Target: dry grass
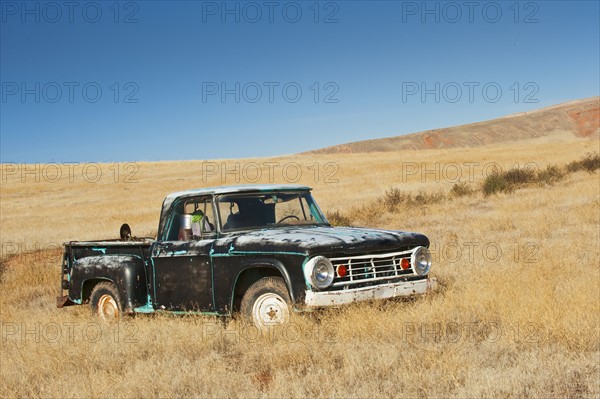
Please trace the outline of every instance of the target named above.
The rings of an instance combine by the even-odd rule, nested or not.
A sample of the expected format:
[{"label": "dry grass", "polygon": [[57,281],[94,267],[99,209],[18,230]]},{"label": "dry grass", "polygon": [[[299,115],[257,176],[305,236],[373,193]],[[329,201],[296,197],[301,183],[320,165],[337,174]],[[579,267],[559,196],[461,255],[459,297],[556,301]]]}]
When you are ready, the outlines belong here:
[{"label": "dry grass", "polygon": [[[530,185],[512,193],[487,196],[477,192],[419,206],[404,206],[400,212],[387,212],[384,206],[363,207],[364,203],[374,203],[390,187],[401,187],[406,193],[450,193],[456,181],[433,176],[401,175],[399,160],[426,165],[475,162],[473,188],[482,183],[484,164],[493,161],[504,168],[533,161],[542,170],[548,165],[564,165],[598,148],[598,140],[575,140],[567,144],[537,143],[525,148],[519,145],[462,150],[421,151],[407,154],[312,156],[268,160],[300,163],[306,172],[312,163],[338,162],[337,183],[317,182],[308,174],[299,182],[315,186],[315,195],[324,210],[336,210],[356,224],[424,232],[431,238],[434,257],[433,273],[442,283],[438,292],[418,300],[362,304],[306,315],[294,315],[292,325],[258,337],[254,329],[238,320],[226,322],[210,317],[137,316],[110,328],[96,325],[86,307],[55,308],[54,301],[58,289],[60,249],[19,254],[3,260],[0,305],[2,344],[0,355],[0,397],[372,397],[600,397],[600,196],[597,173],[574,172],[552,185]],[[221,183],[215,179],[203,183],[200,162],[140,164],[139,184],[105,182],[22,183],[12,177],[1,185],[2,242],[27,244],[4,251],[4,255],[34,248],[34,243],[115,236],[122,221],[129,221],[137,235],[155,232],[160,202],[166,192]]]}]

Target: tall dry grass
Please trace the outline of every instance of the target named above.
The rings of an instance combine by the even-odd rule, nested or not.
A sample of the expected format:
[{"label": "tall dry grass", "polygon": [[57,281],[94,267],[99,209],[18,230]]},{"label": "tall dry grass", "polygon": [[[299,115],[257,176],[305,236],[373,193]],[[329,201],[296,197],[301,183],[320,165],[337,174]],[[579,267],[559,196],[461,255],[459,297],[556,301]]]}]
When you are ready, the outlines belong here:
[{"label": "tall dry grass", "polygon": [[[439,291],[415,300],[364,303],[310,314],[293,315],[292,324],[262,336],[242,321],[195,316],[136,316],[114,326],[97,326],[87,307],[54,308],[59,282],[60,249],[32,252],[22,251],[4,259],[0,296],[1,347],[0,356],[0,396],[7,397],[394,397],[600,397],[600,194],[597,174],[574,172],[552,185],[537,185],[486,197],[481,192],[419,206],[404,206],[392,213],[383,206],[362,208],[365,202],[372,203],[390,187],[401,185],[408,192],[450,192],[454,182],[409,177],[403,184],[394,160],[363,155],[334,158],[340,165],[337,184],[316,183],[315,195],[324,210],[337,210],[357,224],[427,233],[434,253],[433,274],[441,281]],[[196,164],[149,164],[135,189],[107,183],[90,191],[83,182],[42,187],[12,182],[2,185],[2,239],[27,242],[102,237],[117,231],[120,221],[119,211],[141,232],[153,233],[163,192],[201,184],[188,169]],[[518,147],[458,151],[416,152],[410,162],[461,162],[496,162],[507,167],[518,161],[565,165],[597,146],[597,142],[576,141],[568,145],[543,144],[519,152]],[[54,223],[51,229],[33,218],[19,214],[30,207]],[[314,158],[295,160],[305,166],[318,159]]]}]

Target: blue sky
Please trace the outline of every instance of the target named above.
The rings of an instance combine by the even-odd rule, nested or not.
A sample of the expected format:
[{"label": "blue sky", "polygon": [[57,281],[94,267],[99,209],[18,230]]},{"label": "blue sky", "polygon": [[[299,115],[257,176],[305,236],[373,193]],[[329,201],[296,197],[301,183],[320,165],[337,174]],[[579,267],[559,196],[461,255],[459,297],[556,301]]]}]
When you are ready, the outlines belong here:
[{"label": "blue sky", "polygon": [[295,153],[341,143],[397,135],[479,121],[567,101],[600,95],[599,1],[479,2],[391,2],[340,1],[174,2],[150,1],[112,2],[37,2],[1,1],[0,56],[1,162],[98,162],[256,157]]}]

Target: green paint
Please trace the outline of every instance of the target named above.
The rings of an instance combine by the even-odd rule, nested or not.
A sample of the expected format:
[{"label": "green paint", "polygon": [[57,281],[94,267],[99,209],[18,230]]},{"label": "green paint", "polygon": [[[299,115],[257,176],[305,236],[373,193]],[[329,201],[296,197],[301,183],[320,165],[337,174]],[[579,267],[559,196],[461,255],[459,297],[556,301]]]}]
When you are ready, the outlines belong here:
[{"label": "green paint", "polygon": [[304,272],[306,263],[307,263],[309,259],[310,258],[306,257],[302,264],[301,269],[302,267],[302,274],[305,281],[305,283],[308,288],[312,290],[312,286],[308,280],[307,281],[306,276]]},{"label": "green paint", "polygon": [[[153,281],[153,291],[155,298],[156,296],[156,275],[154,262],[154,258],[151,258],[152,269]],[[149,297],[151,296],[149,295],[148,295]]]},{"label": "green paint", "polygon": [[219,254],[211,254],[211,257],[226,257],[230,256],[251,255],[261,254],[266,255],[287,255],[306,256],[306,253],[296,252],[274,251],[231,251],[231,252]]},{"label": "green paint", "polygon": [[155,311],[151,304],[147,304],[137,308],[134,308],[134,312],[139,313],[154,313]]},{"label": "green paint", "polygon": [[317,207],[315,202],[312,202],[309,206],[311,214],[315,217],[318,223],[326,223],[322,216],[322,213],[318,207]]},{"label": "green paint", "polygon": [[215,297],[215,284],[214,269],[214,265],[212,257],[212,255],[214,252],[214,240],[212,244],[211,243],[211,248],[209,252],[209,259],[211,270],[211,280],[212,306],[216,306]]},{"label": "green paint", "polygon": [[154,309],[152,305],[151,297],[148,293],[147,298],[147,303],[144,305],[137,308],[134,308],[134,312],[139,313],[153,313],[154,311]]},{"label": "green paint", "polygon": [[177,311],[163,310],[161,309],[155,310],[151,305],[147,304],[145,305],[134,309],[134,312],[147,314],[152,313],[167,313],[177,315],[208,315],[221,316],[221,314],[217,312],[212,312],[190,311]]},{"label": "green paint", "polygon": [[204,315],[209,316],[207,315],[218,316],[222,316],[222,314],[217,312],[212,312],[192,311],[175,311],[161,310],[157,312],[161,312],[168,313],[178,315]]}]

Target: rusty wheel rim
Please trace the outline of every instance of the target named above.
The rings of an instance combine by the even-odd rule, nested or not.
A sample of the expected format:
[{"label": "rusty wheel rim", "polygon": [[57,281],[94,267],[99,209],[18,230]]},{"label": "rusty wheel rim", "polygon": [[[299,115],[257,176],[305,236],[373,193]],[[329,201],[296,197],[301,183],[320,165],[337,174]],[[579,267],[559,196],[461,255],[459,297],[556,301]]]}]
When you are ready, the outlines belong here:
[{"label": "rusty wheel rim", "polygon": [[253,305],[252,314],[254,323],[260,328],[272,326],[286,323],[289,318],[289,309],[288,305],[282,297],[274,293],[265,293],[258,298]]},{"label": "rusty wheel rim", "polygon": [[100,298],[98,302],[98,314],[101,319],[107,321],[113,321],[119,318],[119,311],[118,306],[114,298],[107,294],[103,294]]}]

